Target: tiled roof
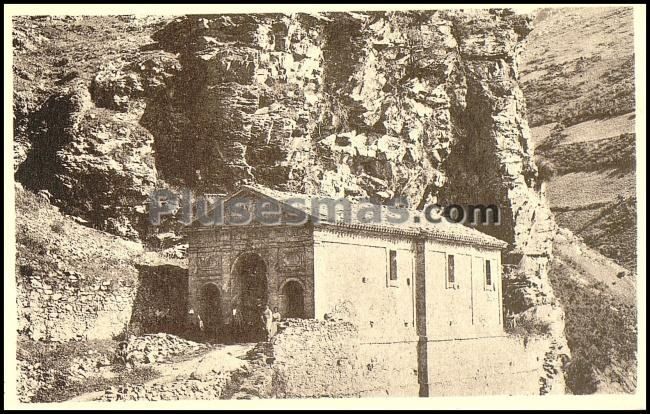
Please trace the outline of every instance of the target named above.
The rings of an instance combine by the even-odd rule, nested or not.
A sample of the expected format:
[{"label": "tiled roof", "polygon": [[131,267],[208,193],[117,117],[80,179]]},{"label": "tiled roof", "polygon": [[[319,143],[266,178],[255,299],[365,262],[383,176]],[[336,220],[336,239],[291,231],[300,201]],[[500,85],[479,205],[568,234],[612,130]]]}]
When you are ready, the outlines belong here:
[{"label": "tiled roof", "polygon": [[[316,199],[322,200],[331,199],[326,197],[274,190],[258,185],[247,185],[227,199],[232,199],[246,190],[253,192],[280,202],[285,202],[289,200],[300,200],[302,204],[290,203],[291,207],[301,210],[311,218],[315,225],[326,226],[335,226],[368,231],[399,234],[437,239],[469,244],[474,244],[502,249],[508,246],[506,242],[464,225],[450,222],[443,218],[436,222],[429,221],[421,211],[410,209],[398,209],[385,206],[372,205],[380,211],[381,223],[363,221],[363,209],[368,215],[371,204],[350,201],[350,220],[345,220],[343,211],[338,210],[333,221],[329,221],[326,211],[320,211],[317,218],[312,211],[312,202]],[[408,214],[408,220],[399,223],[391,222],[387,218],[397,218],[396,212]]]}]

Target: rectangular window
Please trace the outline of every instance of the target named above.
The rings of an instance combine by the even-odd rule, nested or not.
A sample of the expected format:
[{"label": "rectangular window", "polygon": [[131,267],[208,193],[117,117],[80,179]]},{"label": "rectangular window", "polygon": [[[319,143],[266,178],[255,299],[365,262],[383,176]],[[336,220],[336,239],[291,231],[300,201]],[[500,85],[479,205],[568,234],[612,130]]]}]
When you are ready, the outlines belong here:
[{"label": "rectangular window", "polygon": [[485,262],[485,266],[486,286],[492,286],[492,281],[491,264],[490,260],[486,260]]},{"label": "rectangular window", "polygon": [[455,283],[455,270],[454,255],[448,255],[448,259],[447,263],[448,267],[447,272],[447,281],[448,287],[453,287]]},{"label": "rectangular window", "polygon": [[396,251],[394,250],[390,250],[389,252],[390,266],[390,280],[393,281],[397,280],[398,277],[397,272],[397,258]]}]

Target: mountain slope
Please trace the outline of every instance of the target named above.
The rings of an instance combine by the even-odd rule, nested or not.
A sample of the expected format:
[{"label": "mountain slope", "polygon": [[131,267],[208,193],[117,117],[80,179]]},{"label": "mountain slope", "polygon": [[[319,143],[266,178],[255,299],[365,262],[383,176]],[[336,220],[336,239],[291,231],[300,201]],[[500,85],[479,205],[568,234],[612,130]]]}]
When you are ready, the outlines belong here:
[{"label": "mountain slope", "polygon": [[633,12],[631,8],[563,8],[559,9],[543,9],[537,12],[522,63],[522,87],[526,96],[529,121],[537,160],[547,172],[547,196],[558,223],[583,239],[590,246],[632,271],[636,271],[636,237],[635,146]]},{"label": "mountain slope", "polygon": [[538,12],[523,56],[521,77],[522,87],[526,94],[530,125],[534,127],[556,122],[572,125],[591,119],[634,112],[634,60],[632,8],[586,8],[565,8],[543,9]]},{"label": "mountain slope", "polygon": [[636,390],[637,338],[636,292],[636,278],[622,267],[588,247],[567,230],[561,230],[555,238],[554,253],[550,271],[550,281],[565,311],[567,341],[572,353],[572,358],[566,370],[568,388],[575,394],[606,393],[628,393]]},{"label": "mountain slope", "polygon": [[634,102],[634,60],[632,8],[577,8],[573,9],[542,9],[537,13],[522,63],[522,87],[526,96],[536,159],[546,178],[546,195],[558,225],[562,227],[554,240],[553,259],[550,265],[550,280],[566,314],[566,336],[573,356],[566,370],[568,387],[574,394],[632,392],[636,387],[636,230],[636,145]]}]

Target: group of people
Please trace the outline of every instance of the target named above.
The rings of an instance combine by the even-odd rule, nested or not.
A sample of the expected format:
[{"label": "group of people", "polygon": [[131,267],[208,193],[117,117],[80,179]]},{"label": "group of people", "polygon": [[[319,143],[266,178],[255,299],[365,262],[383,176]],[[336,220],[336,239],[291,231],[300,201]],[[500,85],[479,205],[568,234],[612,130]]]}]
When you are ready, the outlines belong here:
[{"label": "group of people", "polygon": [[193,317],[193,321],[194,329],[202,340],[211,340],[230,343],[234,342],[255,341],[262,339],[265,341],[269,341],[275,333],[277,329],[277,323],[283,318],[276,306],[271,311],[270,305],[260,306],[255,309],[247,309],[239,307],[234,307],[231,314],[228,322],[218,321],[212,324],[209,328],[200,314],[195,313],[193,309],[189,312]]}]

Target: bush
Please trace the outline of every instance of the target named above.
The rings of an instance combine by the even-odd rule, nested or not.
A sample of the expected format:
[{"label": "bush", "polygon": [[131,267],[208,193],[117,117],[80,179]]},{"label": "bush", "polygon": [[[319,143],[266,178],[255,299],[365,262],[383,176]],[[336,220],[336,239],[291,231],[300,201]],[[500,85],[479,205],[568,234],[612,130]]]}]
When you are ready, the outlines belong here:
[{"label": "bush", "polygon": [[542,159],[538,159],[536,163],[538,170],[538,176],[539,180],[544,181],[548,181],[556,175],[557,171],[554,164],[547,160]]},{"label": "bush", "polygon": [[591,363],[581,356],[574,356],[571,361],[567,364],[566,371],[566,379],[568,388],[575,394],[583,395],[584,394],[592,394],[596,392],[598,381],[595,376]]},{"label": "bush", "polygon": [[507,327],[508,333],[512,335],[527,338],[533,336],[545,336],[551,333],[551,327],[550,322],[546,321],[527,318],[516,317],[512,319],[511,325]]}]

